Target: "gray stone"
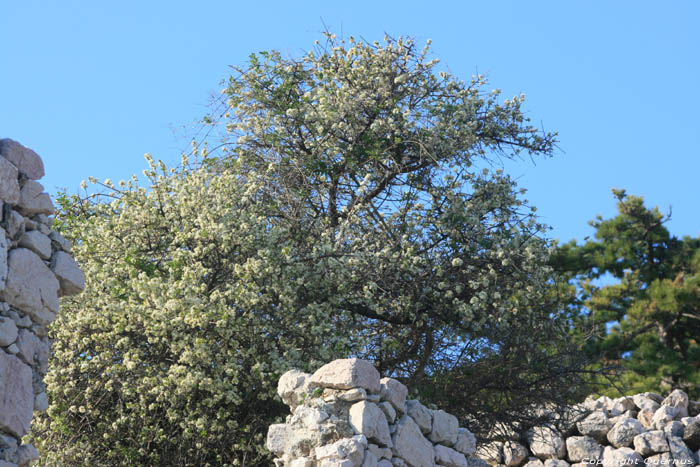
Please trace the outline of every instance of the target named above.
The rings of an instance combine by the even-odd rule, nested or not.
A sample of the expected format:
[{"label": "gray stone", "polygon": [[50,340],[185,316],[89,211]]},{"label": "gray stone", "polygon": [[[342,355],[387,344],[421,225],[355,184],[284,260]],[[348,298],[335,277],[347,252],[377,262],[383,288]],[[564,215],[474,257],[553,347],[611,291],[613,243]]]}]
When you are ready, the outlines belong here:
[{"label": "gray stone", "polygon": [[44,342],[33,333],[26,329],[21,329],[18,334],[18,337],[16,343],[19,349],[18,357],[19,357],[28,364],[36,367],[40,373],[45,374],[48,366],[49,350],[49,345]]},{"label": "gray stone", "polygon": [[404,415],[396,425],[396,430],[392,438],[393,442],[393,454],[403,459],[413,467],[434,467],[434,451],[432,443],[425,438],[416,422],[409,415]]},{"label": "gray stone", "polygon": [[0,351],[0,429],[19,438],[23,437],[29,431],[34,405],[34,395],[32,383],[32,369],[16,357]]},{"label": "gray stone", "polygon": [[379,393],[380,387],[380,376],[377,370],[370,362],[354,358],[336,360],[325,365],[318,369],[309,379],[309,385],[312,387],[319,387],[337,389],[344,389],[363,388],[372,393]]},{"label": "gray stone", "polygon": [[364,456],[363,462],[361,466],[362,467],[377,467],[378,463],[378,459],[373,453],[368,450],[366,450]]},{"label": "gray stone", "polygon": [[679,421],[675,420],[667,423],[663,430],[664,432],[672,434],[674,436],[683,437],[684,429],[684,425]]},{"label": "gray stone", "polygon": [[8,138],[4,139],[0,139],[0,155],[9,161],[23,174],[27,177],[33,180],[38,180],[44,176],[44,166],[42,161],[38,154],[29,148],[11,139]]},{"label": "gray stone", "polygon": [[602,463],[603,467],[616,467],[632,465],[636,465],[641,466],[644,462],[644,460],[640,454],[627,447],[618,448],[616,449],[609,446],[604,448]]},{"label": "gray stone", "polygon": [[334,390],[330,389],[332,391],[337,391],[337,399],[343,401],[350,402],[354,402],[367,399],[367,394],[365,389],[361,388],[355,388],[348,390]]},{"label": "gray stone", "polygon": [[659,408],[660,404],[646,395],[648,393],[643,393],[632,396],[632,399],[637,407],[641,410],[644,409],[648,409],[654,412]]},{"label": "gray stone", "polygon": [[21,214],[14,210],[11,210],[4,220],[5,228],[7,235],[8,239],[17,239],[23,235],[25,231],[25,218]]},{"label": "gray stone", "polygon": [[393,467],[394,464],[389,460],[385,459],[380,459],[377,465],[377,467]]},{"label": "gray stone", "polygon": [[673,459],[669,451],[663,453],[651,456],[645,459],[645,465],[651,467],[668,467],[672,465]]},{"label": "gray stone", "polygon": [[569,462],[575,463],[582,462],[586,460],[596,460],[601,458],[603,448],[594,438],[587,436],[573,436],[566,439],[566,444]]},{"label": "gray stone", "polygon": [[645,430],[641,423],[637,419],[627,418],[616,423],[608,433],[607,438],[611,445],[617,448],[628,447],[632,445],[634,438]]},{"label": "gray stone", "polygon": [[660,430],[655,430],[653,431],[649,431],[636,436],[633,441],[635,450],[645,457],[650,455],[669,451],[669,446],[664,432]]},{"label": "gray stone", "polygon": [[53,243],[56,248],[54,249],[60,249],[68,253],[71,253],[71,243],[60,234],[54,231],[50,231],[49,237]]},{"label": "gray stone", "polygon": [[599,442],[607,442],[607,434],[612,427],[612,425],[607,415],[601,411],[594,411],[581,421],[577,423],[577,428],[582,435],[592,437]]},{"label": "gray stone", "polygon": [[468,429],[464,428],[459,428],[458,431],[457,441],[453,447],[456,450],[468,456],[472,456],[476,450],[476,439],[473,433],[471,433]]},{"label": "gray stone", "polygon": [[289,422],[290,425],[296,427],[302,427],[314,431],[319,430],[319,425],[329,418],[329,414],[324,411],[314,407],[304,406],[298,406],[295,410],[293,415]]},{"label": "gray stone", "polygon": [[621,413],[624,413],[631,410],[635,410],[637,408],[632,397],[626,397],[622,396],[613,400],[611,406],[611,410],[618,411]]},{"label": "gray stone", "polygon": [[392,378],[385,377],[380,379],[380,394],[383,400],[390,402],[394,407],[401,414],[405,413],[407,407],[405,407],[408,390],[406,386],[397,380]]},{"label": "gray stone", "polygon": [[686,424],[684,429],[683,436],[683,440],[691,449],[696,450],[700,449],[700,418],[691,418]]},{"label": "gray stone", "polygon": [[392,452],[391,448],[381,447],[372,443],[368,443],[368,451],[372,452],[378,459],[384,458],[389,459],[392,457]]},{"label": "gray stone", "polygon": [[383,412],[376,404],[370,402],[362,401],[352,405],[349,412],[349,421],[356,433],[364,435],[368,440],[373,441],[382,446],[392,447],[392,442],[386,417]]},{"label": "gray stone", "polygon": [[434,443],[439,443],[448,446],[452,446],[456,443],[458,434],[459,423],[456,417],[442,410],[436,410],[432,412],[432,428],[428,438]]},{"label": "gray stone", "polygon": [[0,200],[15,205],[18,201],[20,192],[18,180],[18,170],[11,162],[0,156]]},{"label": "gray stone", "polygon": [[[301,371],[296,369],[292,369],[283,374],[278,381],[277,393],[285,404],[293,408],[301,403],[304,395],[305,383],[307,379],[310,375]],[[58,256],[58,251],[55,255]]]},{"label": "gray stone", "polygon": [[560,434],[555,430],[549,427],[544,426],[542,427],[535,427],[527,431],[527,439],[529,443],[531,452],[537,457],[541,459],[553,459],[557,458],[561,459],[566,457],[566,446]]},{"label": "gray stone", "polygon": [[40,256],[39,257],[45,260],[51,259],[52,249],[51,241],[48,236],[47,236],[36,230],[32,230],[24,233],[19,240],[19,246],[30,249]]},{"label": "gray stone", "polygon": [[0,291],[4,289],[6,285],[7,276],[8,272],[8,266],[7,262],[8,256],[8,250],[9,242],[6,236],[4,229],[0,228]]},{"label": "gray stone", "polygon": [[415,422],[419,426],[422,433],[426,434],[430,432],[432,428],[432,412],[416,400],[408,400],[406,403],[406,407],[407,413]]},{"label": "gray stone", "polygon": [[476,456],[480,458],[486,462],[490,465],[495,465],[502,464],[503,460],[503,451],[504,443],[499,441],[492,441],[490,442],[482,443],[477,446]]},{"label": "gray stone", "polygon": [[60,283],[59,296],[68,296],[80,293],[85,288],[85,278],[76,261],[69,254],[62,251],[57,251],[53,256],[51,260],[51,269]]},{"label": "gray stone", "polygon": [[535,457],[530,457],[527,462],[522,466],[525,467],[542,467],[544,466],[543,462],[539,459]]},{"label": "gray stone", "polygon": [[680,437],[674,436],[669,433],[666,433],[666,437],[669,447],[669,451],[676,464],[676,465],[681,464],[690,467],[694,466],[696,463],[695,457],[692,451],[688,448]]},{"label": "gray stone", "polygon": [[679,389],[676,389],[667,396],[661,403],[662,406],[667,406],[679,408],[680,414],[679,418],[688,416],[688,412],[689,398],[687,394],[683,391]]},{"label": "gray stone", "polygon": [[569,463],[563,460],[557,459],[548,459],[544,461],[544,467],[570,467]]},{"label": "gray stone", "polygon": [[394,423],[396,416],[396,411],[392,404],[388,401],[384,401],[379,404],[380,409],[383,411],[389,424]]},{"label": "gray stone", "polygon": [[465,455],[453,449],[442,445],[438,444],[434,446],[435,458],[435,463],[442,466],[449,467],[467,467],[467,461]]},{"label": "gray stone", "polygon": [[528,451],[526,447],[519,443],[514,441],[506,441],[503,446],[503,462],[506,466],[511,467],[515,467],[520,465],[527,459],[528,455]]},{"label": "gray stone", "polygon": [[25,216],[32,216],[36,214],[45,214],[50,215],[54,213],[54,207],[49,195],[44,192],[44,187],[38,182],[31,180],[27,180],[21,185],[20,192],[20,197],[17,205],[19,212]]},{"label": "gray stone", "polygon": [[273,424],[269,426],[266,443],[266,448],[270,451],[277,455],[282,455],[284,451],[286,442],[288,428],[286,424]]},{"label": "gray stone", "polygon": [[18,329],[15,321],[8,317],[0,316],[0,347],[4,347],[8,346],[12,344],[16,341],[18,334]]},{"label": "gray stone", "polygon": [[28,249],[17,248],[10,251],[8,258],[8,275],[5,289],[2,293],[2,297],[13,306],[29,314],[33,320],[41,324],[47,324],[53,321],[58,310],[58,295],[59,283],[56,277],[37,255]]},{"label": "gray stone", "polygon": [[652,420],[652,425],[655,429],[659,429],[663,430],[667,423],[674,420],[680,419],[682,415],[680,407],[675,407],[668,405],[661,405],[659,409],[654,413]]},{"label": "gray stone", "polygon": [[28,466],[35,461],[39,459],[39,452],[32,444],[26,444],[19,447],[17,451],[17,462],[19,467],[23,467]]},{"label": "gray stone", "polygon": [[349,460],[354,467],[360,467],[363,461],[367,445],[367,441],[364,436],[358,435],[351,438],[344,438],[328,445],[316,447],[314,451],[316,459],[320,461],[338,461]]},{"label": "gray stone", "polygon": [[650,429],[654,428],[654,424],[653,419],[655,412],[658,408],[653,410],[649,407],[641,409],[638,413],[637,418],[642,424],[645,428]]}]

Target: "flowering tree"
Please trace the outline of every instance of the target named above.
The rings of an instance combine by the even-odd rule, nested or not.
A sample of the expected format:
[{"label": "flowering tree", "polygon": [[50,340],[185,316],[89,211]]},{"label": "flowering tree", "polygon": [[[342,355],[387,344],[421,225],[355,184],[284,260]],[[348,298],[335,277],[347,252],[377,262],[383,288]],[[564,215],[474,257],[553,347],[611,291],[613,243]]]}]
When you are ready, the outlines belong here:
[{"label": "flowering tree", "polygon": [[570,396],[577,363],[566,347],[566,317],[557,309],[548,281],[548,245],[539,237],[542,227],[524,205],[512,179],[484,168],[495,158],[552,154],[554,137],[529,126],[521,110],[523,96],[501,101],[497,91],[485,93],[483,76],[466,83],[437,70],[437,63],[408,39],[388,39],[382,45],[338,40],[329,35],[326,43],[298,59],[286,59],[276,52],[256,54],[228,83],[219,114],[206,119],[215,128],[227,128],[219,151],[210,154],[205,146],[195,149],[197,164],[185,160],[177,171],[151,161],[146,188],[133,181],[116,186],[108,182],[101,198],[64,198],[59,222],[64,233],[76,240],[75,254],[88,277],[86,292],[63,303],[63,314],[53,329],[55,358],[47,380],[52,407],[35,425],[35,440],[43,447],[47,465],[270,465],[263,448],[266,426],[285,412],[273,397],[277,376],[291,367],[312,369],[333,358],[353,355],[373,360],[381,372],[401,378],[464,417],[497,408],[485,422],[511,417],[537,401]]}]

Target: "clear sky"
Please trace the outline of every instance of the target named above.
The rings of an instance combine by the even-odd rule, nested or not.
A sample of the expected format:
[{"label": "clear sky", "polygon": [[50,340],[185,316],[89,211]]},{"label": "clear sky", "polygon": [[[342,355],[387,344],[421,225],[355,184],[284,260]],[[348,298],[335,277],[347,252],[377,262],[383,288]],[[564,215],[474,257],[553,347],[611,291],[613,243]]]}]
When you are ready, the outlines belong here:
[{"label": "clear sky", "polygon": [[430,1],[235,1],[131,0],[109,1],[0,0],[0,137],[10,137],[36,150],[44,159],[47,175],[42,182],[53,196],[59,187],[73,193],[88,176],[121,180],[145,169],[144,152],[171,163],[177,163],[199,121],[207,112],[210,96],[218,93],[233,64],[243,65],[251,52],[276,49],[295,56],[312,47],[325,25],[336,34],[380,41],[386,32],[393,36],[410,35],[421,41],[433,39],[433,52],[455,75],[467,79],[476,72],[483,74],[507,96],[527,93],[526,108],[530,117],[549,131],[558,131],[561,151],[552,159],[511,163],[505,167],[529,192],[527,196],[545,222],[553,226],[552,238],[580,239],[591,232],[586,223],[599,213],[609,218],[616,211],[610,188],[624,188],[666,211],[674,207],[670,230],[677,235],[700,235],[700,156],[700,2],[694,1]]}]

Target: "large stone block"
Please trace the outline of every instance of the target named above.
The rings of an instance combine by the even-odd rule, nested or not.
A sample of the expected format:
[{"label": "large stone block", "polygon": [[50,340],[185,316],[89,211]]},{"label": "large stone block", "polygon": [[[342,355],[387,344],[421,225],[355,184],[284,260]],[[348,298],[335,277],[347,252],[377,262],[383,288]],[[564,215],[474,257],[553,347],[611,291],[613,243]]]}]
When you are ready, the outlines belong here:
[{"label": "large stone block", "polygon": [[75,295],[81,292],[85,286],[85,278],[77,263],[72,256],[62,251],[57,251],[53,256],[51,260],[51,269],[54,273],[60,284],[59,295],[64,296]]},{"label": "large stone block", "polygon": [[607,434],[613,426],[607,415],[602,411],[598,410],[593,412],[581,421],[577,423],[577,427],[580,433],[585,436],[589,436],[600,442],[607,442]]},{"label": "large stone block", "polygon": [[392,447],[392,442],[387,421],[383,411],[375,404],[366,401],[362,401],[352,405],[349,411],[349,422],[357,434],[364,435],[368,440],[376,442],[380,446]]},{"label": "large stone block", "polygon": [[5,290],[0,294],[8,303],[30,315],[38,324],[47,324],[53,321],[58,310],[58,298],[59,283],[54,274],[34,252],[24,248],[17,248],[10,251],[8,258],[8,273]]},{"label": "large stone block", "polygon": [[406,409],[405,405],[408,392],[407,387],[396,379],[386,377],[380,379],[380,392],[382,399],[392,404],[397,411],[401,414],[405,413]]},{"label": "large stone block", "polygon": [[451,448],[439,444],[434,446],[435,456],[435,462],[439,465],[447,467],[467,467],[468,465],[465,455]]},{"label": "large stone block", "polygon": [[407,413],[420,428],[421,432],[427,434],[432,430],[432,411],[425,407],[417,400],[408,400],[406,403]]},{"label": "large stone block", "polygon": [[18,203],[20,190],[18,180],[18,170],[11,162],[0,156],[0,200],[1,200],[10,204],[14,204]]},{"label": "large stone block", "polygon": [[11,139],[8,138],[4,139],[0,139],[0,155],[12,163],[19,171],[32,180],[38,180],[44,176],[44,166],[42,161],[36,152]]},{"label": "large stone block", "polygon": [[396,430],[392,438],[393,442],[393,454],[403,459],[410,465],[414,467],[432,467],[435,465],[434,458],[434,449],[432,443],[425,438],[418,426],[410,416],[404,415],[396,425]]},{"label": "large stone block", "polygon": [[17,205],[21,213],[26,216],[32,216],[39,214],[52,215],[54,212],[54,207],[49,195],[44,192],[43,186],[39,183],[32,180],[27,180],[22,185],[20,189],[20,197]]},{"label": "large stone block", "polygon": [[566,446],[562,438],[560,433],[549,427],[543,426],[541,427],[535,427],[528,431],[527,435],[527,439],[529,443],[531,452],[537,457],[541,459],[562,459],[566,457]]},{"label": "large stone block", "polygon": [[632,444],[635,437],[640,434],[646,431],[642,425],[637,419],[627,418],[616,423],[608,433],[607,438],[611,445],[617,448],[624,447],[630,447]]},{"label": "large stone block", "polygon": [[660,430],[656,430],[654,431],[649,431],[636,436],[633,441],[635,450],[645,457],[650,455],[669,451],[669,446],[664,432]]},{"label": "large stone block", "polygon": [[434,443],[439,443],[448,446],[453,446],[457,440],[459,424],[456,417],[442,410],[435,410],[432,414],[432,428],[428,438]]},{"label": "large stone block", "polygon": [[380,390],[380,374],[370,362],[354,358],[349,359],[344,359],[336,360],[325,365],[320,368],[313,374],[309,380],[309,386],[337,389],[365,388],[368,392],[377,394]]},{"label": "large stone block", "polygon": [[588,436],[573,436],[566,439],[566,445],[569,460],[574,463],[578,463],[587,460],[595,460],[600,459],[603,447],[593,438]]},{"label": "large stone block", "polygon": [[26,434],[30,427],[34,406],[34,395],[32,383],[32,369],[16,357],[0,351],[0,431],[4,431],[20,438]]}]

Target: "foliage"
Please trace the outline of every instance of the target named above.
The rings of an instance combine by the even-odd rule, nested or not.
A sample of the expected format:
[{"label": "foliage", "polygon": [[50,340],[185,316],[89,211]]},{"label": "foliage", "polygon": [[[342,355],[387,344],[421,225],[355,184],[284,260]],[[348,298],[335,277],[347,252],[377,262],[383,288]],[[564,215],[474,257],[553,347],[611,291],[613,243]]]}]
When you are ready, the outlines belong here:
[{"label": "foliage", "polygon": [[499,102],[498,92],[484,93],[482,76],[467,84],[436,70],[437,63],[407,38],[372,44],[339,41],[329,35],[327,44],[297,59],[284,59],[277,51],[250,56],[250,66],[231,78],[224,95],[222,118],[208,117],[213,129],[222,124],[229,130],[215,158],[205,147],[195,148],[198,164],[185,161],[177,171],[151,161],[147,189],[133,181],[114,187],[109,181],[101,198],[66,197],[58,220],[64,234],[76,240],[75,255],[88,276],[84,294],[63,302],[63,314],[52,330],[54,357],[47,380],[52,406],[34,425],[34,439],[43,449],[46,465],[269,465],[271,461],[263,449],[267,425],[285,414],[273,396],[279,374],[292,367],[310,370],[331,359],[353,355],[373,360],[383,374],[392,374],[424,390],[427,399],[449,398],[447,409],[465,416],[502,402],[493,416],[507,418],[540,401],[567,398],[580,389],[577,354],[567,347],[568,315],[558,307],[547,264],[550,247],[538,236],[543,228],[526,208],[513,181],[499,171],[475,168],[494,158],[552,154],[554,137],[529,126],[521,110],[522,96]]},{"label": "foliage", "polygon": [[[595,238],[581,245],[572,242],[561,247],[553,259],[556,268],[573,272],[581,288],[580,301],[589,313],[582,318],[597,327],[598,333],[587,341],[586,350],[591,356],[619,364],[626,370],[620,381],[623,389],[631,394],[645,391],[668,392],[670,388],[681,388],[695,398],[700,397],[700,349],[697,339],[700,334],[700,238],[678,238],[671,235],[663,224],[669,219],[656,208],[646,208],[641,197],[627,195],[624,190],[613,190],[618,202],[618,216],[605,220],[600,217],[590,224],[596,229]],[[615,279],[614,283],[596,287],[593,281],[607,274]]]}]

